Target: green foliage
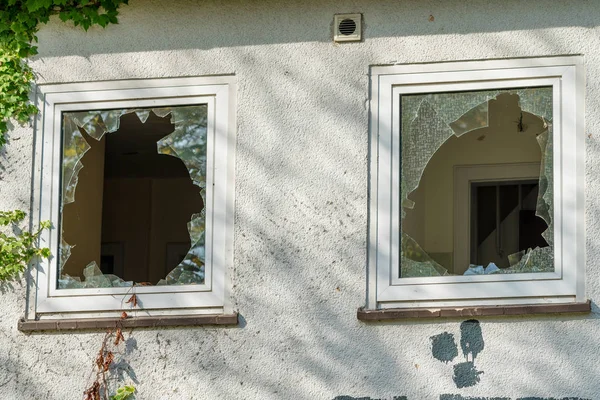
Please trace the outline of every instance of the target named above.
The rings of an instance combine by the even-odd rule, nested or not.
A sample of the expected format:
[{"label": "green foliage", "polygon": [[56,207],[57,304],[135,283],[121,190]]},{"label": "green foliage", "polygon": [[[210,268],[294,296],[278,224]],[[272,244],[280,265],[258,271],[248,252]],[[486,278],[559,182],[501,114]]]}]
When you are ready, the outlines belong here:
[{"label": "green foliage", "polygon": [[8,129],[7,123],[11,117],[24,124],[37,110],[35,106],[29,102],[29,94],[34,75],[30,67],[25,63],[25,59],[37,54],[37,48],[33,43],[38,41],[36,35],[40,23],[47,23],[51,15],[57,14],[63,22],[72,21],[75,26],[81,26],[85,31],[94,25],[105,26],[118,23],[117,18],[119,5],[128,4],[128,0],[1,0],[0,5],[0,148],[6,143],[5,135]]},{"label": "green foliage", "polygon": [[135,394],[136,389],[132,386],[127,385],[121,387],[117,390],[116,394],[110,397],[111,400],[126,400],[130,398],[133,394]]},{"label": "green foliage", "polygon": [[[35,73],[24,60],[37,54],[37,48],[33,43],[38,41],[36,35],[40,23],[47,23],[51,15],[57,14],[63,22],[72,21],[75,26],[80,26],[86,31],[93,25],[105,26],[117,23],[118,8],[123,4],[128,4],[128,0],[0,0],[0,149],[5,145],[9,119],[13,118],[20,123],[25,123],[39,110],[28,100]],[[52,228],[49,220],[41,222],[39,229],[33,233],[20,230],[17,225],[22,222],[26,215],[22,210],[0,211],[0,227],[12,226],[14,234],[0,233],[0,282],[18,278],[33,257],[49,258],[51,254],[49,248],[39,248],[37,244],[39,236],[43,230]],[[127,385],[119,388],[110,400],[128,400],[135,394],[135,387]],[[97,398],[99,383],[87,390],[87,395]]]},{"label": "green foliage", "polygon": [[[38,256],[44,258],[49,258],[51,254],[49,248],[41,248],[37,247],[37,241],[41,232],[45,229],[49,229],[51,225],[50,221],[45,221],[40,224],[39,229],[33,233],[18,230],[20,233],[10,235],[0,232],[0,281],[4,281],[18,278],[20,274],[24,271],[29,261],[34,257]],[[19,209],[14,211],[0,211],[0,226],[7,226],[12,225],[15,227],[24,219],[26,214]]]},{"label": "green foliage", "polygon": [[[51,15],[57,14],[63,22],[70,21],[86,30],[93,25],[104,27],[111,23],[117,24],[118,6],[128,3],[128,0],[0,0],[0,148],[5,145],[9,119],[13,118],[20,123],[26,123],[38,110],[29,100],[31,85],[34,79],[34,73],[24,59],[37,54],[37,48],[33,43],[38,41],[36,35],[40,23],[47,23]],[[42,230],[50,228],[50,222],[43,222],[36,233],[24,232],[14,235],[0,233],[0,280],[16,279],[34,256],[47,258],[51,255],[48,248],[37,248],[35,244]],[[24,219],[25,213],[19,210],[7,212],[0,211],[0,226],[15,225]]]}]

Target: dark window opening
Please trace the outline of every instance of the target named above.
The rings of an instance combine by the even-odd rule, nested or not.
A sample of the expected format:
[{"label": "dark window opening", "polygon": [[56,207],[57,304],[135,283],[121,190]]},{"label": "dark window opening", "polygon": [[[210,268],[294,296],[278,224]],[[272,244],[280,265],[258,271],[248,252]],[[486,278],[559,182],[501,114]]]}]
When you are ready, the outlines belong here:
[{"label": "dark window opening", "polygon": [[471,183],[471,249],[470,260],[471,264],[487,266],[490,262],[501,268],[507,268],[511,265],[508,256],[525,250],[549,246],[542,234],[548,227],[544,220],[536,215],[536,207],[538,195],[538,180],[523,181]]}]

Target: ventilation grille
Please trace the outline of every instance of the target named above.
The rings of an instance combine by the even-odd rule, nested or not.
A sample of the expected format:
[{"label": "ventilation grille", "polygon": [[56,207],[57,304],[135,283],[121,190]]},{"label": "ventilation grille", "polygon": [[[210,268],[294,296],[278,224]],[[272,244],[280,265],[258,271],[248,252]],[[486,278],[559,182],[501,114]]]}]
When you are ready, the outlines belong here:
[{"label": "ventilation grille", "polygon": [[334,42],[357,41],[361,41],[361,32],[362,28],[361,24],[362,16],[361,14],[336,14],[334,17]]}]

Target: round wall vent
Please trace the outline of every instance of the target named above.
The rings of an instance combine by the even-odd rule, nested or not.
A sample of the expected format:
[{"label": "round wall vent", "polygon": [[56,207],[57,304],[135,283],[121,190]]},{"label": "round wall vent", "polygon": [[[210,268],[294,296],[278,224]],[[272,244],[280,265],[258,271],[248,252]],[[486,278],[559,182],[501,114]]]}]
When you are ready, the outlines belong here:
[{"label": "round wall vent", "polygon": [[351,19],[345,19],[341,21],[339,26],[339,30],[341,34],[346,36],[351,35],[355,33],[357,27],[355,22]]},{"label": "round wall vent", "polygon": [[361,28],[362,14],[336,14],[334,17],[334,41],[338,42],[347,41],[361,41]]}]

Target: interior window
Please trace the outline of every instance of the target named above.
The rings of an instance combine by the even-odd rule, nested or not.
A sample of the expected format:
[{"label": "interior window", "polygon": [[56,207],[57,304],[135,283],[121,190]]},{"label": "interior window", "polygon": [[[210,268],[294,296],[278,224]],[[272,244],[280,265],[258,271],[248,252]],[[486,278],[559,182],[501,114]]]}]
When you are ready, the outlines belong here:
[{"label": "interior window", "polygon": [[470,267],[479,269],[476,271],[490,273],[500,268],[508,268],[520,260],[525,252],[529,249],[546,247],[548,244],[541,234],[548,228],[544,220],[536,215],[536,206],[539,186],[537,181],[519,181],[515,182],[499,181],[471,183],[471,258]]}]

